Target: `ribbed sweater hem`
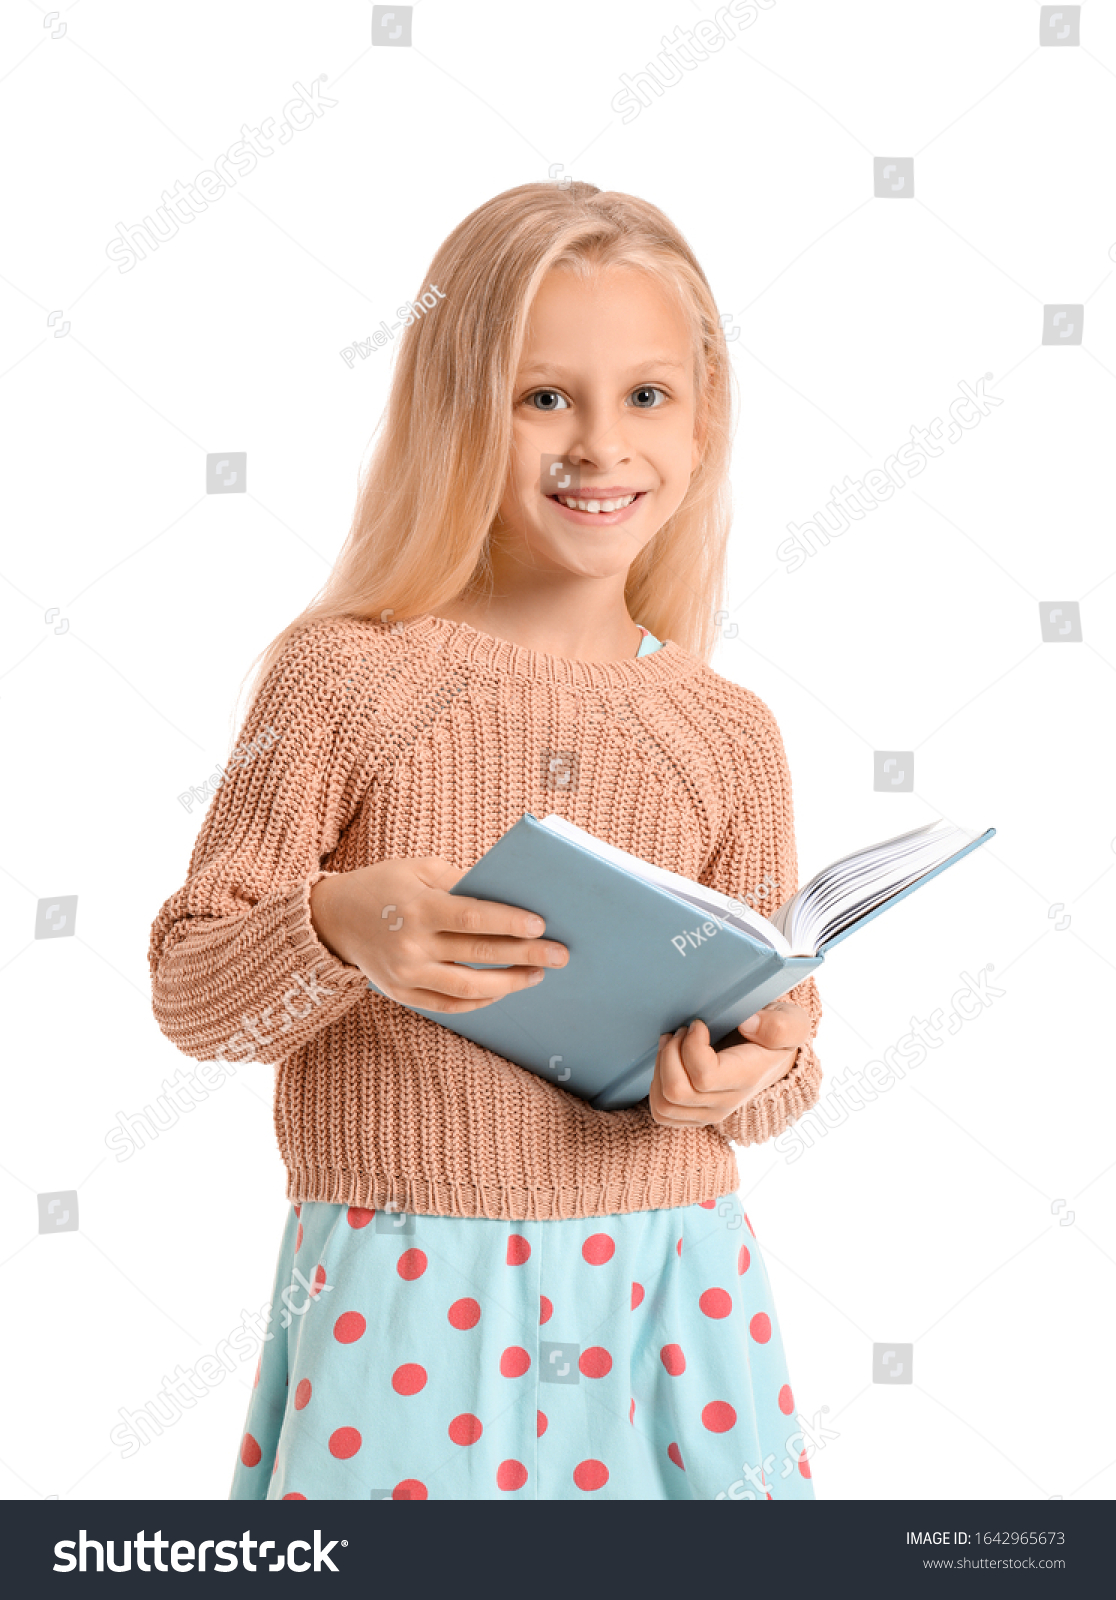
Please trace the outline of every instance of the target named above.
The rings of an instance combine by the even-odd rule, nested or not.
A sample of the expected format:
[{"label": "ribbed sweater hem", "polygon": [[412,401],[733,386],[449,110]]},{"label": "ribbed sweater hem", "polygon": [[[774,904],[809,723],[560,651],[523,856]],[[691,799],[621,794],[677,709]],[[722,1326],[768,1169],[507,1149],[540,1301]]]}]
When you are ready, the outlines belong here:
[{"label": "ribbed sweater hem", "polygon": [[728,1144],[716,1162],[635,1184],[621,1179],[608,1183],[526,1187],[497,1183],[486,1185],[464,1180],[375,1175],[330,1168],[289,1167],[286,1197],[295,1204],[316,1201],[417,1215],[479,1216],[516,1221],[566,1219],[686,1206],[713,1200],[739,1190],[740,1175],[733,1148]]}]

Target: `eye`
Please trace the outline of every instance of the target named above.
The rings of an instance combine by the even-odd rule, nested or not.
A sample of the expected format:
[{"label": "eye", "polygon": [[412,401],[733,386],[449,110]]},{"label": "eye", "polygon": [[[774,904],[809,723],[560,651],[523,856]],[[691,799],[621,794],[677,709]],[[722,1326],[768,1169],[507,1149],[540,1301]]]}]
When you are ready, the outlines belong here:
[{"label": "eye", "polygon": [[[568,406],[568,402],[557,390],[544,388],[535,391],[526,397],[525,403],[540,411],[556,411]],[[536,405],[532,403],[541,398],[547,403]]]},{"label": "eye", "polygon": [[661,395],[663,403],[668,398],[665,391],[657,386],[651,385],[644,385],[631,392],[633,397],[637,398],[637,409],[658,409],[658,403],[644,403],[647,398],[654,395]]}]

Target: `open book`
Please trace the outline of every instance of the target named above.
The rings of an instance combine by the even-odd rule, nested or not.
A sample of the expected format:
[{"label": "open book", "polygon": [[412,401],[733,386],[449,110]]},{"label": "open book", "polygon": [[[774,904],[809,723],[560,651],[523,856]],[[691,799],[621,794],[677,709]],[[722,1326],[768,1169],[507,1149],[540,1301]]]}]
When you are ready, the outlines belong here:
[{"label": "open book", "polygon": [[991,838],[995,829],[976,834],[937,821],[847,855],[820,872],[767,918],[747,904],[611,845],[555,814],[539,819],[527,811],[457,882],[450,892],[522,907],[544,917],[546,937],[565,944],[571,956],[565,968],[548,970],[543,982],[468,1012],[444,1013],[412,1008],[435,1022],[606,1110],[631,1106],[649,1093],[660,1036],[697,1016],[707,1024],[714,1045],[736,1042],[735,1027],[761,1007],[785,995],[819,967],[832,947]]}]

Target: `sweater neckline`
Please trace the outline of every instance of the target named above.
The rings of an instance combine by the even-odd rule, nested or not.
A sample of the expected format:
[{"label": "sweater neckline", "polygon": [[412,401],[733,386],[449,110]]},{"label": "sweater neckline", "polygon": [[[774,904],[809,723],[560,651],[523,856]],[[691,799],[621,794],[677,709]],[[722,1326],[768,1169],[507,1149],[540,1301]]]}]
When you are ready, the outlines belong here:
[{"label": "sweater neckline", "polygon": [[464,621],[453,622],[433,614],[424,614],[402,625],[408,643],[443,653],[446,658],[500,674],[538,683],[560,683],[573,686],[602,689],[657,687],[699,671],[702,663],[690,652],[669,638],[650,654],[609,661],[592,662],[549,655],[478,630]]}]

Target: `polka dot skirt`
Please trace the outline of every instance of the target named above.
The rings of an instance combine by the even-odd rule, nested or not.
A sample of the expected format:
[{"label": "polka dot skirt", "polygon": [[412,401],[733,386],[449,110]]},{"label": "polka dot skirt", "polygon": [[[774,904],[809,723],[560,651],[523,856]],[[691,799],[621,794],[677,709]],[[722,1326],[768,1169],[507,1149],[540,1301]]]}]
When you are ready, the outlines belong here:
[{"label": "polka dot skirt", "polygon": [[230,1499],[814,1499],[813,1486],[763,1261],[750,1223],[735,1194],[701,1205],[546,1222],[399,1215],[317,1202],[291,1208],[276,1269],[270,1339],[264,1341],[234,1473]]}]

